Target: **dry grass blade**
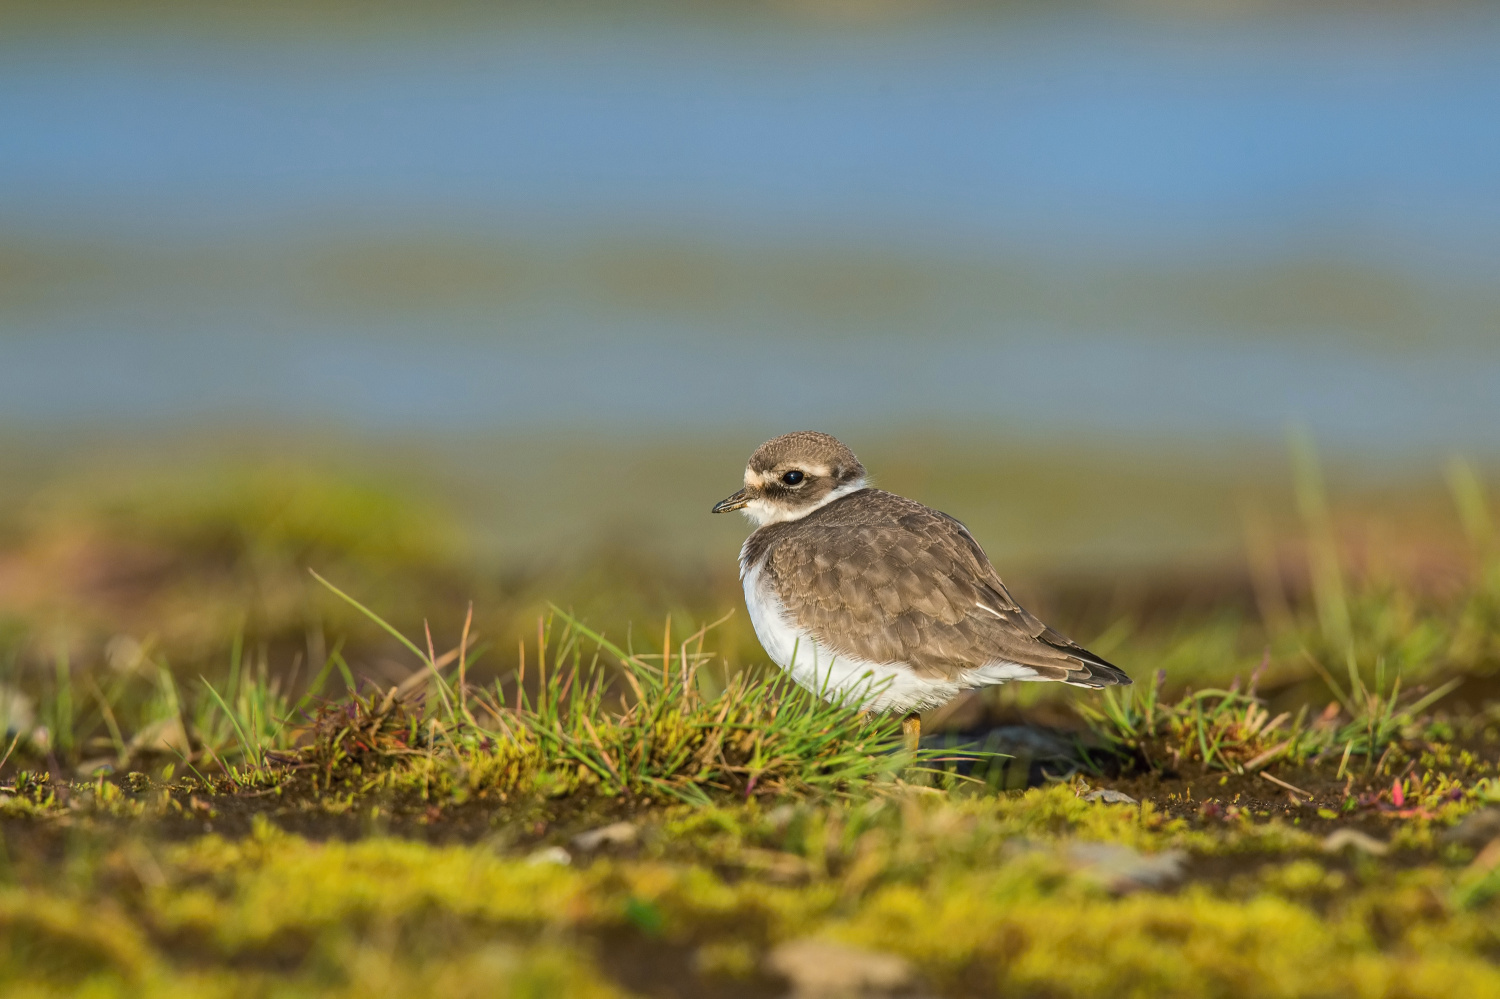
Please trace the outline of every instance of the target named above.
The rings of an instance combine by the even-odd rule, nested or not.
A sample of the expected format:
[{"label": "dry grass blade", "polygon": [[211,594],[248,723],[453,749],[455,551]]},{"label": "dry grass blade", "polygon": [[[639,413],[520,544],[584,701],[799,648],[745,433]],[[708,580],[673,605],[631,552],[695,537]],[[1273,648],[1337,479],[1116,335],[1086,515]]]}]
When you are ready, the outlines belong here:
[{"label": "dry grass blade", "polygon": [[1302,795],[1310,800],[1315,796],[1312,793],[1289,783],[1268,773],[1260,772],[1258,776],[1274,784],[1294,793]]},{"label": "dry grass blade", "polygon": [[1246,762],[1243,768],[1250,773],[1256,771],[1274,760],[1292,746],[1292,740],[1288,739]]}]

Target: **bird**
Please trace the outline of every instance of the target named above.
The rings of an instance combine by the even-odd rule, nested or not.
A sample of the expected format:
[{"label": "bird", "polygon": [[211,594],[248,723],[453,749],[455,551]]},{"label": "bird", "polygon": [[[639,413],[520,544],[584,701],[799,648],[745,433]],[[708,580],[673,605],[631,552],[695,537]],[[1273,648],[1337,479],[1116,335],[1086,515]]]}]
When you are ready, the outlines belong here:
[{"label": "bird", "polygon": [[920,741],[920,711],[939,706],[964,691],[1012,681],[1052,681],[1093,689],[1132,682],[1125,672],[1040,621],[1017,603],[977,541],[961,521],[913,500],[868,485],[866,469],[848,447],[826,432],[800,431],[779,436],[756,448],[745,467],[744,486],[712,507],[713,514],[741,510],[756,526],[739,552],[740,575],[754,632],[770,658],[798,684],[827,700],[866,712],[902,712],[905,745],[914,752]]}]

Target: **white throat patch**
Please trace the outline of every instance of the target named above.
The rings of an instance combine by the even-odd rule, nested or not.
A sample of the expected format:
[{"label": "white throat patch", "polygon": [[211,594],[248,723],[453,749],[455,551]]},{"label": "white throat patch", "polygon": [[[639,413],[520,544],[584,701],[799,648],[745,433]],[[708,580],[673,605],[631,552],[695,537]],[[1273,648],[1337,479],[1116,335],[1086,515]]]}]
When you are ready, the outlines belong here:
[{"label": "white throat patch", "polygon": [[836,500],[866,487],[866,479],[860,478],[833,490],[816,503],[795,509],[791,509],[768,502],[760,498],[752,500],[743,507],[742,511],[758,528],[774,523],[794,521],[806,516]]}]

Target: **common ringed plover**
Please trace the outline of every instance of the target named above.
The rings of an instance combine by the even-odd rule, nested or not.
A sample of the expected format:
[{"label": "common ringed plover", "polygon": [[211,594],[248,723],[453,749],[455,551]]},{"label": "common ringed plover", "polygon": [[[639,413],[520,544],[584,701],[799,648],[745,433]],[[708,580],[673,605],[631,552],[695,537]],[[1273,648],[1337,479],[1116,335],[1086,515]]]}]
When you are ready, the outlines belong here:
[{"label": "common ringed plover", "polygon": [[866,469],[846,446],[828,434],[802,430],[761,444],[748,460],[742,489],[713,506],[713,513],[742,510],[757,526],[740,551],[741,578],[753,627],[768,655],[803,687],[827,699],[868,711],[902,711],[907,744],[914,748],[920,732],[919,711],[941,705],[965,690],[1016,680],[1055,681],[1090,688],[1132,683],[1123,671],[1042,623],[1014,600],[977,541],[958,520],[907,498],[866,486]]}]

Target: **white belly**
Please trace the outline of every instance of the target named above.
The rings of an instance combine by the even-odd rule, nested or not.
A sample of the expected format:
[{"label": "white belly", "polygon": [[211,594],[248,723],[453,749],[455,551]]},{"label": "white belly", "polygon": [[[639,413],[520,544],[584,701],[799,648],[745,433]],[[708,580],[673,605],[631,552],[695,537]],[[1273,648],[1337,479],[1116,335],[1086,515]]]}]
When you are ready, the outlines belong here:
[{"label": "white belly", "polygon": [[929,679],[920,676],[907,665],[873,663],[851,657],[837,655],[822,646],[812,636],[799,630],[790,620],[770,586],[763,584],[759,567],[744,567],[742,577],[748,611],[758,638],[770,658],[804,688],[829,701],[862,710],[906,712],[931,708],[947,702],[961,691],[1035,673],[1012,664],[998,664],[977,670],[967,670],[954,679]]}]

